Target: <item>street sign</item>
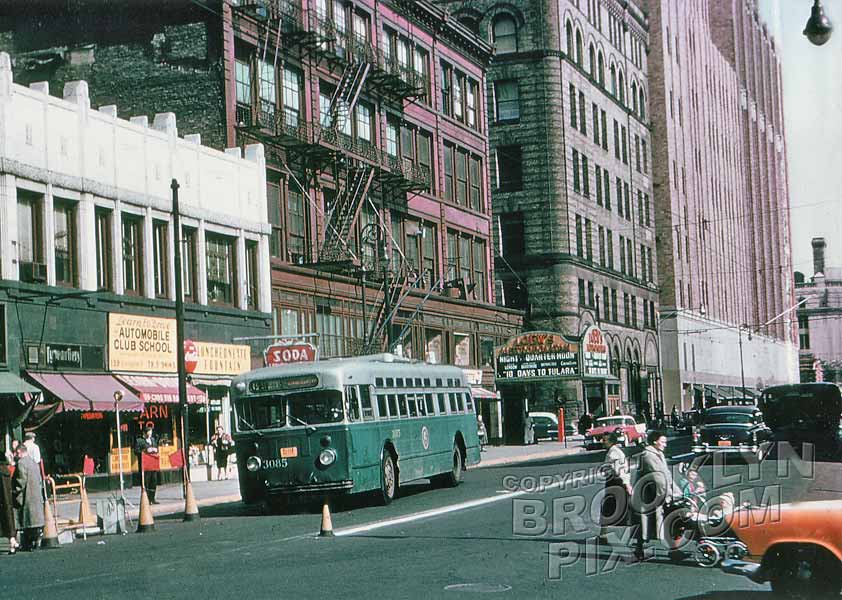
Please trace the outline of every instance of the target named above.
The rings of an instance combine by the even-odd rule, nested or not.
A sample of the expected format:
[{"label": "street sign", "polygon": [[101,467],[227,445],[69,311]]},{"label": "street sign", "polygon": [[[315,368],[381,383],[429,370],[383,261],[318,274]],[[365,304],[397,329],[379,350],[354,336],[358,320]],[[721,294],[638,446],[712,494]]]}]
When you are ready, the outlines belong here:
[{"label": "street sign", "polygon": [[195,343],[191,340],[184,340],[184,351],[185,369],[188,374],[192,374],[198,365],[199,357],[198,349]]},{"label": "street sign", "polygon": [[300,342],[286,344],[273,344],[266,348],[264,352],[264,357],[266,366],[277,366],[301,362],[314,362],[317,358],[317,349],[313,344]]}]

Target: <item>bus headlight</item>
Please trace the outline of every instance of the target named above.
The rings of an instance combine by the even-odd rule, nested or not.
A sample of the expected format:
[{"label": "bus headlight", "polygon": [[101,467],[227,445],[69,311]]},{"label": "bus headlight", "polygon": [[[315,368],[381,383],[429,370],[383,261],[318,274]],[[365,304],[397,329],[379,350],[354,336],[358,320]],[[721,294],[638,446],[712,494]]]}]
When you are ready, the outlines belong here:
[{"label": "bus headlight", "polygon": [[328,448],[321,451],[318,457],[319,464],[323,467],[327,467],[331,465],[336,461],[337,457],[336,451],[330,448]]},{"label": "bus headlight", "polygon": [[259,470],[261,466],[261,459],[256,456],[250,456],[246,462],[246,466],[247,470],[251,472],[255,472]]}]

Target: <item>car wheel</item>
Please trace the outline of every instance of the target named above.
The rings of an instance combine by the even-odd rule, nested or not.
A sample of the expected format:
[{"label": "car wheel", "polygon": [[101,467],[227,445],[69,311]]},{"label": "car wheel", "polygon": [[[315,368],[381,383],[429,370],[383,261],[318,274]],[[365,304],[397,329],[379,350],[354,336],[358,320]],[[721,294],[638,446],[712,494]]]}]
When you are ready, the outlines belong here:
[{"label": "car wheel", "polygon": [[391,503],[397,495],[398,483],[398,474],[392,454],[386,449],[384,449],[381,464],[381,482],[380,499],[383,505],[387,505]]},{"label": "car wheel", "polygon": [[814,547],[792,548],[779,553],[769,568],[769,577],[772,588],[775,593],[785,597],[801,598],[838,596],[842,587],[842,564],[832,555],[822,548]]}]

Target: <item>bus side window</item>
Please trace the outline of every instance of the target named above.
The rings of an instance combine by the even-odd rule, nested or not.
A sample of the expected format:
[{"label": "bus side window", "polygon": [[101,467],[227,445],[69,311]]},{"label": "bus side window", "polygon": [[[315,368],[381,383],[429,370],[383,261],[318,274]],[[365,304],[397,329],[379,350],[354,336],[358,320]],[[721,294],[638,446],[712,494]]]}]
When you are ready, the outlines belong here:
[{"label": "bus side window", "polygon": [[398,394],[398,405],[400,416],[404,418],[407,417],[407,402],[405,394]]},{"label": "bus side window", "polygon": [[387,396],[384,394],[377,394],[378,408],[379,419],[388,419],[389,417],[387,406]]},{"label": "bus side window", "polygon": [[435,415],[435,408],[433,400],[433,395],[427,392],[424,396],[426,411],[427,415]]},{"label": "bus side window", "polygon": [[456,398],[456,394],[454,393],[450,393],[448,394],[449,402],[449,412],[451,413],[455,413],[458,411]]},{"label": "bus side window", "polygon": [[383,387],[384,383],[384,382],[383,378],[376,378],[376,386],[379,387]]},{"label": "bus side window", "polygon": [[422,387],[422,379],[420,378],[415,378],[415,387],[419,387],[418,388]]},{"label": "bus side window", "polygon": [[388,395],[388,399],[390,414],[390,418],[399,418],[398,405],[397,396],[393,394]]},{"label": "bus side window", "polygon": [[423,394],[419,393],[416,396],[417,407],[419,416],[426,416],[427,412],[426,407],[424,402],[424,398]]},{"label": "bus side window", "polygon": [[360,413],[358,397],[356,386],[345,386],[345,397],[346,411],[350,421],[355,422],[360,420]]},{"label": "bus side window", "polygon": [[470,394],[471,393],[465,393],[465,396],[467,408],[468,412],[474,412],[474,409],[473,400]]},{"label": "bus side window", "polygon": [[460,393],[456,393],[455,395],[458,408],[457,410],[461,413],[461,412],[465,412],[464,394]]},{"label": "bus side window", "polygon": [[438,414],[442,415],[446,415],[447,411],[445,403],[445,394],[439,391],[436,396],[438,407]]},{"label": "bus side window", "polygon": [[370,392],[370,389],[368,385],[362,385],[360,388],[360,397],[362,408],[362,416],[364,421],[370,421],[375,419],[374,409]]},{"label": "bus side window", "polygon": [[407,395],[406,399],[408,410],[408,417],[418,417],[418,405],[415,394],[411,393]]}]

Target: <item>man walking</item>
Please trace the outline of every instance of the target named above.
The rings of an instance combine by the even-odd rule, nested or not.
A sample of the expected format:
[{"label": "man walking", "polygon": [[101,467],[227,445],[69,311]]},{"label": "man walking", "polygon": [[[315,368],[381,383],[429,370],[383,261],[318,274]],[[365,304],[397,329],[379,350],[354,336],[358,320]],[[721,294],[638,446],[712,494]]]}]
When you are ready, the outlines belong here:
[{"label": "man walking", "polygon": [[158,463],[159,459],[158,448],[158,440],[154,433],[153,425],[150,425],[145,429],[144,436],[137,441],[136,447],[136,451],[139,456],[140,466],[143,472],[144,486],[149,500],[151,504],[158,504],[156,497],[156,493],[158,481]]},{"label": "man walking", "polygon": [[664,531],[664,505],[676,495],[673,479],[664,454],[667,444],[667,436],[661,431],[656,430],[649,433],[647,437],[648,445],[641,454],[637,479],[633,489],[632,504],[638,527],[634,552],[635,559],[641,562],[644,558],[643,543],[654,540],[664,541],[671,553],[675,552]]},{"label": "man walking", "polygon": [[39,466],[35,462],[29,454],[29,450],[26,444],[20,444],[16,451],[17,464],[12,483],[12,490],[13,504],[17,512],[18,525],[23,531],[21,538],[21,550],[26,551],[32,551],[38,548],[41,531],[45,524],[44,501],[42,494],[42,480]]}]

